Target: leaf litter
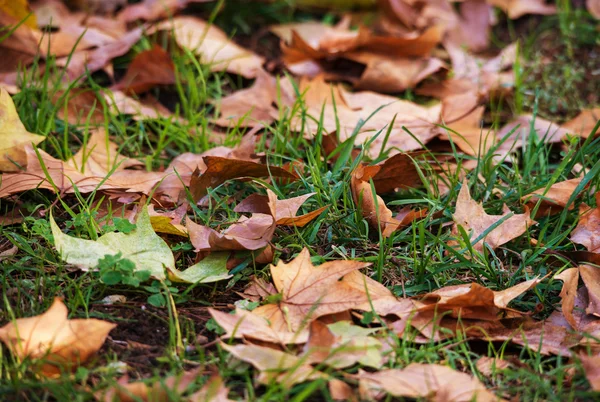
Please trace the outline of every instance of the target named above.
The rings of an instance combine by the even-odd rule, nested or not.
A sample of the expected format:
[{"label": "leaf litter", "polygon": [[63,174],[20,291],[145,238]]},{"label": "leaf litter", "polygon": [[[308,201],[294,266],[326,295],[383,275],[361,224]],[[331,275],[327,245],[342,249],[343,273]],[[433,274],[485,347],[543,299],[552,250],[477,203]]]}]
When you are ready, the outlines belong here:
[{"label": "leaf litter", "polygon": [[[594,140],[599,108],[588,104],[574,119],[555,122],[519,111],[501,122],[489,121],[495,99],[516,95],[523,61],[520,44],[490,45],[500,9],[509,20],[558,13],[555,6],[534,0],[444,2],[380,1],[366,20],[357,14],[340,15],[335,24],[316,20],[263,26],[281,40],[273,59],[234,41],[225,31],[191,11],[208,1],[110,2],[101,6],[84,1],[76,7],[52,0],[0,4],[0,27],[11,29],[0,44],[6,56],[0,64],[0,136],[4,136],[0,158],[0,198],[14,204],[31,194],[56,194],[57,202],[39,216],[49,213],[47,239],[67,267],[100,274],[106,265],[130,267],[124,284],[146,290],[171,309],[191,301],[194,286],[211,283],[246,299],[233,303],[203,303],[222,335],[209,345],[224,354],[254,366],[257,383],[269,386],[277,382],[285,388],[309,381],[326,381],[333,399],[379,399],[385,395],[433,400],[504,400],[487,382],[469,373],[476,365],[446,360],[424,363],[398,355],[398,341],[432,345],[462,337],[469,341],[510,342],[542,355],[560,355],[579,362],[592,390],[598,390],[599,343],[585,334],[596,334],[600,309],[598,277],[598,196],[593,204],[594,185],[586,175],[556,175],[545,187],[527,185],[501,194],[481,173],[492,166],[511,164],[537,144],[569,151],[569,142]],[[410,231],[424,243],[424,231],[444,233],[435,259],[471,267],[493,258],[499,273],[516,268],[495,256],[506,248],[526,259],[529,245],[553,249],[536,239],[546,219],[561,219],[568,213],[574,217],[567,246],[560,245],[553,255],[572,259],[559,271],[525,269],[523,280],[485,286],[479,272],[445,283],[405,288],[405,277],[416,274],[400,264],[401,282],[382,283],[381,259]],[[28,318],[11,318],[0,330],[0,338],[18,361],[33,360],[30,370],[50,378],[74,371],[98,352],[116,324],[93,318],[67,320],[67,307],[57,298],[45,314]],[[201,368],[153,381],[130,381],[127,375],[95,394],[98,400],[169,400],[173,394],[190,401],[226,400],[235,393],[228,379]],[[26,119],[28,86],[37,84],[14,78],[23,72],[35,76],[39,62],[65,70],[53,79],[55,114],[74,134],[79,146],[56,148],[59,127],[44,128]],[[131,144],[123,141],[122,130],[147,131],[166,143],[156,123],[165,131],[181,126],[188,137],[215,132],[228,144],[157,153],[161,163],[131,155]],[[226,89],[215,99],[202,99],[207,114],[200,125],[183,105],[165,103],[166,93],[189,90],[188,76],[183,75],[190,63],[211,77],[227,77],[217,84]],[[351,253],[336,244],[330,228],[344,218],[340,206],[350,207],[355,224],[372,230]],[[107,220],[103,228],[95,221],[86,232],[61,229],[62,208],[85,202],[95,204],[94,217]],[[562,283],[560,309],[549,315],[521,308],[551,289],[555,278]],[[476,369],[489,378],[511,368],[511,361],[483,355],[477,360]],[[283,125],[289,135],[317,148],[321,139],[326,152],[315,154],[290,139],[283,149],[269,150]],[[245,291],[234,291],[250,267],[264,269]],[[447,199],[424,203],[423,192],[435,188]],[[288,243],[298,231],[311,231],[311,242]],[[326,195],[323,183],[338,180],[340,185]],[[480,201],[493,204],[501,214],[489,214]],[[590,15],[598,16],[596,3],[587,1]],[[176,352],[188,351],[178,334]],[[103,74],[102,85],[92,84],[96,74]],[[316,166],[324,166],[329,176],[322,177]],[[1,255],[12,262],[14,252]],[[331,178],[342,166],[344,174]]]}]

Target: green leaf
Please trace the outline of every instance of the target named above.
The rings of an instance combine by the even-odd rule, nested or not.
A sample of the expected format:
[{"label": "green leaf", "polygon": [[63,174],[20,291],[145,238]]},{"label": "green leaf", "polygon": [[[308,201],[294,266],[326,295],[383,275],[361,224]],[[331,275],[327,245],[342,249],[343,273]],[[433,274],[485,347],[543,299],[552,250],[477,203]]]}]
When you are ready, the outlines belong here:
[{"label": "green leaf", "polygon": [[121,281],[122,277],[121,273],[117,271],[108,271],[103,274],[102,274],[101,278],[102,282],[108,285],[113,285],[117,284]]},{"label": "green leaf", "polygon": [[229,256],[229,252],[213,252],[198,263],[190,267],[183,271],[179,271],[175,269],[168,271],[169,279],[175,282],[198,283],[209,283],[227,279],[232,276],[227,269],[227,261]]},{"label": "green leaf", "polygon": [[63,233],[58,226],[51,215],[50,222],[55,245],[61,257],[65,262],[75,265],[84,270],[95,269],[99,260],[107,255],[115,255],[122,252],[123,257],[132,261],[135,265],[135,271],[150,271],[153,278],[162,279],[166,278],[164,269],[174,270],[175,264],[174,257],[168,245],[154,231],[151,225],[147,207],[144,207],[137,218],[136,228],[129,233],[106,233],[95,241],[72,237]]},{"label": "green leaf", "polygon": [[150,305],[157,307],[164,307],[166,304],[166,300],[164,296],[160,293],[156,293],[156,294],[151,295],[147,300]]}]

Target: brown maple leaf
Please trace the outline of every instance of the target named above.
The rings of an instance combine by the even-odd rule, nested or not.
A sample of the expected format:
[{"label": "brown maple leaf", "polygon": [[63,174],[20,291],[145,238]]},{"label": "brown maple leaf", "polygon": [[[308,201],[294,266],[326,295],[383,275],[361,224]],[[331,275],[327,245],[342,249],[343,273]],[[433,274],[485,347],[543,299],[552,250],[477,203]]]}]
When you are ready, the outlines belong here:
[{"label": "brown maple leaf", "polygon": [[[569,200],[583,179],[580,178],[577,178],[559,182],[535,191],[524,196],[521,199],[525,201],[527,206],[530,210],[534,210],[535,206],[539,203],[538,209],[535,215],[536,218],[541,216],[552,215],[559,213],[566,207]],[[568,209],[572,209],[574,205],[571,203]]]},{"label": "brown maple leaf", "polygon": [[391,369],[383,370],[373,373],[365,372],[361,370],[357,376],[362,397],[369,397],[373,391],[384,391],[392,396],[414,398],[429,398],[433,395],[436,401],[457,401],[467,402],[472,400],[494,402],[502,400],[489,391],[485,387],[478,379],[467,374],[455,370],[449,367],[435,364],[425,364],[413,363],[403,369]]},{"label": "brown maple leaf", "polygon": [[40,368],[42,374],[46,376],[58,376],[61,372],[61,368],[72,369],[83,363],[99,350],[109,333],[117,325],[108,322],[95,319],[67,319],[68,310],[60,298],[56,298],[50,308],[42,315],[26,318],[20,318],[0,328],[0,339],[20,360],[28,357],[45,361]]},{"label": "brown maple leaf", "polygon": [[[471,199],[468,183],[464,181],[458,196],[455,213],[453,214],[454,224],[452,232],[457,235],[459,225],[466,230],[472,242],[483,234],[493,225],[511,213],[505,205],[503,215],[490,215],[486,213],[482,205]],[[482,239],[473,244],[474,251],[483,252],[484,246],[484,242],[494,249],[521,235],[527,231],[528,227],[536,223],[529,216],[529,211],[522,214],[515,214],[506,219],[499,225],[493,229]],[[457,244],[452,241],[452,245]]]},{"label": "brown maple leaf", "polygon": [[125,74],[118,83],[113,86],[113,89],[122,91],[128,94],[138,94],[149,90],[156,86],[163,85],[171,85],[176,83],[175,70],[175,66],[170,56],[164,49],[157,45],[153,45],[152,49],[141,52],[134,57]]},{"label": "brown maple leaf", "polygon": [[264,305],[253,311],[253,313],[265,316],[265,310],[269,309],[269,315],[279,313],[285,320],[292,331],[298,330],[302,325],[323,315],[336,313],[352,309],[363,304],[367,301],[365,291],[357,289],[338,279],[351,272],[368,266],[369,264],[356,261],[330,261],[315,267],[311,262],[308,249],[303,249],[297,257],[287,264],[281,261],[277,265],[271,266],[271,274],[277,291],[282,294],[281,300],[274,310],[272,305]]}]

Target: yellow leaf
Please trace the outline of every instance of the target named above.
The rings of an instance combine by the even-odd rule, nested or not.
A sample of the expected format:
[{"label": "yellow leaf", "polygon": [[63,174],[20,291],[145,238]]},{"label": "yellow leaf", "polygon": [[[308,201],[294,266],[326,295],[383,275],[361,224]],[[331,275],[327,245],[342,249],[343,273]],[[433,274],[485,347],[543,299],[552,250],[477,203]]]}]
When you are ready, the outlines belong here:
[{"label": "yellow leaf", "polygon": [[0,11],[12,17],[18,21],[20,21],[26,18],[24,24],[32,28],[37,28],[37,23],[35,15],[32,13],[27,1],[28,0],[0,0]]},{"label": "yellow leaf", "polygon": [[[28,163],[25,150],[25,146],[32,143],[37,144],[44,140],[44,136],[39,135],[28,132],[19,118],[14,104],[8,92],[0,89],[0,171],[11,172],[20,170],[18,166],[24,166]],[[0,2],[0,10],[3,3]]]}]

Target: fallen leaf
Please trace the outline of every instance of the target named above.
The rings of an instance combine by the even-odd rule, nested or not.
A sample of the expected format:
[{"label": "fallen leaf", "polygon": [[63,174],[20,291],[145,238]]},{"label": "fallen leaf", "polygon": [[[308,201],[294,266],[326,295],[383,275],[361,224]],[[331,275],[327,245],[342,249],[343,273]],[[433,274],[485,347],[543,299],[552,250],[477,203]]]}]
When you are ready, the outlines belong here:
[{"label": "fallen leaf", "polygon": [[592,314],[596,316],[600,316],[600,268],[589,265],[579,265],[579,271],[580,275],[587,289],[589,298],[589,303],[586,309],[586,314]]},{"label": "fallen leaf", "polygon": [[175,282],[196,283],[211,283],[227,279],[232,277],[227,268],[227,261],[229,257],[229,253],[222,253],[216,252],[210,254],[197,263],[189,267],[183,271],[179,271],[175,269],[168,269],[168,275],[169,279]]},{"label": "fallen leaf", "polygon": [[117,19],[128,23],[135,22],[140,20],[151,21],[168,18],[172,17],[176,12],[181,10],[193,3],[201,3],[211,1],[209,0],[144,0],[138,3],[126,5],[123,10],[121,10],[117,16]]},{"label": "fallen leaf", "polygon": [[269,214],[263,214],[255,213],[249,218],[244,216],[234,223],[221,233],[209,227],[197,224],[189,220],[186,221],[186,226],[188,230],[191,242],[197,251],[242,250],[257,250],[266,247],[272,239],[276,225],[273,216]]},{"label": "fallen leaf", "polygon": [[[526,201],[526,205],[530,210],[534,210],[535,206],[539,203],[538,209],[535,215],[536,218],[542,216],[552,215],[561,212],[567,205],[570,198],[582,180],[581,178],[577,178],[555,183],[548,187],[547,186],[526,195],[521,198],[522,200]],[[569,205],[569,210],[574,207],[573,203]]]},{"label": "fallen leaf", "polygon": [[170,247],[156,234],[152,228],[146,205],[139,214],[136,223],[136,228],[129,233],[112,232],[104,234],[95,241],[77,238],[64,234],[51,216],[50,221],[56,249],[64,261],[86,271],[97,267],[98,261],[108,255],[116,255],[121,252],[123,258],[131,260],[135,265],[135,271],[150,271],[152,277],[160,280],[165,278],[165,268],[175,270],[175,262]]},{"label": "fallen leaf", "polygon": [[571,233],[570,239],[574,242],[583,245],[589,252],[600,253],[600,192],[596,196],[596,200],[597,204],[596,208],[591,208],[585,205],[580,206],[580,215],[578,224]]},{"label": "fallen leaf", "polygon": [[[456,210],[453,215],[454,223],[452,234],[457,235],[459,225],[465,229],[470,236],[471,242],[483,234],[493,225],[511,213],[506,206],[504,206],[503,215],[490,215],[485,212],[482,205],[478,203],[471,198],[468,184],[465,180],[457,198]],[[524,214],[514,214],[505,220],[498,226],[493,229],[482,239],[472,245],[474,250],[479,252],[483,252],[484,246],[484,242],[494,249],[521,235],[526,232],[529,227],[536,223],[536,222],[529,218],[529,214],[527,210]]]},{"label": "fallen leaf", "polygon": [[209,309],[209,313],[226,332],[223,338],[252,339],[257,341],[270,342],[283,345],[292,344],[302,344],[307,341],[309,334],[307,329],[303,328],[295,332],[291,331],[286,328],[279,328],[266,318],[245,310],[236,309],[234,314],[226,313],[213,309]]},{"label": "fallen leaf", "polygon": [[[304,248],[297,257],[288,264],[281,261],[276,265],[271,267],[271,273],[276,289],[282,295],[275,311],[280,311],[292,331],[297,331],[302,325],[323,315],[336,313],[348,310],[363,304],[367,299],[364,291],[360,291],[338,279],[351,272],[365,267],[370,264],[354,261],[330,261],[315,267],[310,260],[310,252]],[[263,305],[252,312],[264,316],[262,310],[269,309],[273,314],[273,306]]]},{"label": "fallen leaf", "polygon": [[[354,201],[358,206],[363,216],[372,227],[380,229],[383,236],[388,237],[400,227],[410,224],[413,220],[418,219],[426,215],[427,210],[413,211],[408,208],[400,212],[396,218],[379,195],[373,193],[370,182],[380,171],[381,167],[377,165],[373,166],[359,165],[353,172],[351,178],[351,190]],[[399,186],[403,183],[397,183]]]},{"label": "fallen leaf", "polygon": [[490,377],[494,374],[511,367],[511,363],[505,360],[498,358],[493,358],[485,356],[481,356],[477,361],[476,366],[478,371],[486,377]]},{"label": "fallen leaf", "polygon": [[197,369],[188,371],[178,376],[171,376],[157,381],[152,384],[148,384],[140,381],[133,382],[129,382],[129,377],[126,375],[120,378],[115,385],[107,389],[96,394],[96,399],[105,402],[134,402],[138,401],[147,402],[166,402],[171,401],[174,394],[179,396],[183,394],[191,384],[195,381],[199,374],[200,370]]},{"label": "fallen leaf", "polygon": [[56,65],[60,67],[65,67],[67,74],[67,80],[73,81],[85,75],[87,70],[91,73],[100,70],[105,69],[114,58],[125,55],[141,38],[143,33],[143,28],[135,28],[116,40],[92,50],[85,50],[74,52],[71,56],[69,51],[65,56],[56,59]]},{"label": "fallen leaf", "polygon": [[295,180],[299,177],[294,173],[279,167],[265,165],[249,161],[212,156],[205,156],[203,160],[207,168],[199,175],[200,171],[194,172],[191,179],[189,189],[192,195],[193,200],[197,202],[208,193],[209,188],[215,188],[229,180],[244,177],[278,177]]},{"label": "fallen leaf", "polygon": [[189,396],[189,401],[192,402],[234,402],[228,398],[229,389],[225,385],[225,383],[222,378],[218,375],[213,375],[203,386],[199,391]]},{"label": "fallen leaf", "polygon": [[592,390],[596,391],[600,391],[600,356],[588,356],[582,353],[579,356],[579,358],[583,367],[585,375],[591,386]]},{"label": "fallen leaf", "polygon": [[378,369],[384,364],[383,347],[382,342],[371,335],[378,330],[354,326],[348,321],[342,321],[327,325],[317,320],[310,323],[310,334],[304,349],[304,355],[311,364],[322,364],[339,369],[352,366],[357,363]]},{"label": "fallen leaf", "polygon": [[9,94],[4,90],[0,89],[0,171],[9,172],[16,172],[27,165],[27,158],[25,146],[33,144],[36,145],[45,139],[45,136],[32,133],[26,130],[18,115],[14,104]]},{"label": "fallen leaf", "polygon": [[94,319],[77,319],[69,320],[67,308],[60,298],[56,298],[50,308],[41,315],[28,318],[20,318],[0,328],[0,339],[18,359],[22,360],[28,357],[45,361],[40,369],[41,374],[48,377],[54,377],[60,375],[62,369],[73,370],[80,364],[85,362],[100,349],[109,333],[117,325],[105,321]]},{"label": "fallen leaf", "polygon": [[211,71],[225,71],[243,76],[247,78],[255,78],[262,68],[263,59],[250,51],[242,48],[230,40],[226,34],[215,26],[210,24],[203,20],[190,16],[181,16],[159,23],[152,32],[159,30],[165,30],[172,31],[178,45],[191,51],[201,57],[203,63],[209,64]]},{"label": "fallen leaf", "polygon": [[23,20],[23,24],[32,28],[37,28],[37,23],[36,16],[31,14],[31,10],[27,0],[13,0],[9,1],[4,1],[0,2],[0,12],[4,13],[8,15],[18,21]]},{"label": "fallen leaf", "polygon": [[552,4],[548,4],[543,0],[485,0],[490,4],[499,8],[507,14],[510,19],[517,19],[527,14],[548,15],[552,15],[556,13],[556,6]]},{"label": "fallen leaf", "polygon": [[62,119],[72,124],[77,125],[84,124],[99,125],[105,123],[104,109],[104,105],[97,93],[90,89],[85,89],[75,88],[69,91],[57,91],[52,95],[52,100],[57,110],[57,116]]},{"label": "fallen leaf", "polygon": [[564,282],[560,295],[562,302],[562,312],[566,320],[571,326],[574,329],[578,329],[578,325],[573,314],[573,310],[575,305],[575,301],[579,280],[579,268],[571,268],[565,270],[554,277]]},{"label": "fallen leaf", "polygon": [[120,90],[128,94],[137,94],[145,92],[159,85],[171,85],[176,83],[175,70],[175,66],[170,56],[164,49],[157,45],[153,45],[152,49],[141,52],[134,57],[125,74],[121,80],[112,89]]},{"label": "fallen leaf", "polygon": [[328,384],[328,388],[330,395],[333,400],[348,401],[357,401],[355,393],[351,387],[346,383],[341,380],[333,378],[329,380]]},{"label": "fallen leaf", "polygon": [[[562,129],[571,134],[578,135],[584,138],[597,135],[597,131],[593,131],[593,130],[600,119],[600,108],[594,108],[592,109],[584,109],[579,115],[572,119],[561,125]],[[598,9],[598,14],[597,18],[600,19],[600,1],[596,1]]]},{"label": "fallen leaf", "polygon": [[225,344],[221,344],[221,347],[240,360],[250,363],[261,372],[258,377],[258,381],[263,384],[268,384],[274,381],[287,388],[297,383],[320,378],[323,375],[308,365],[300,358],[284,352],[270,348],[254,345],[238,345],[232,346]]},{"label": "fallen leaf", "polygon": [[269,124],[275,120],[278,116],[278,110],[272,106],[277,101],[278,91],[276,79],[272,77],[262,70],[258,70],[255,81],[251,87],[247,89],[242,89],[222,98],[218,104],[219,117],[213,121],[216,124],[223,127],[254,127],[260,125]]},{"label": "fallen leaf", "polygon": [[359,387],[364,390],[382,390],[395,397],[424,398],[441,401],[462,401],[466,402],[475,400],[479,402],[486,401],[497,401],[501,400],[492,393],[476,378],[448,367],[435,364],[423,364],[413,363],[403,369],[387,369],[372,373],[362,371],[358,371]]},{"label": "fallen leaf", "polygon": [[[316,193],[309,193],[304,195],[283,200],[278,200],[277,197],[271,190],[267,189],[268,196],[264,196],[256,194],[252,194],[238,204],[233,211],[238,212],[273,214],[277,225],[292,226],[302,227],[306,225],[321,214],[329,206],[325,206],[304,215],[296,216],[297,212],[307,199]],[[274,214],[271,209],[274,205]]]}]

